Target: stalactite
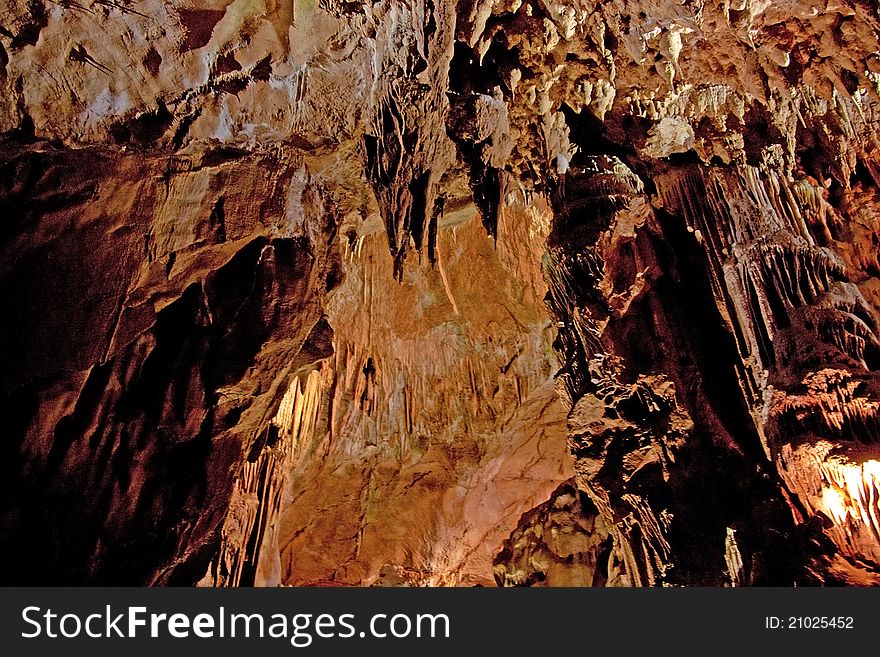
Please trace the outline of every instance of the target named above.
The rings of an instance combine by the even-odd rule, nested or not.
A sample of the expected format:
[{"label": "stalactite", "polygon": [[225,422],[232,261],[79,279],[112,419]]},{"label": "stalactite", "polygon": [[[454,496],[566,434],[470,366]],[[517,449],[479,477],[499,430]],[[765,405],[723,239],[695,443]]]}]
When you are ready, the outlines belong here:
[{"label": "stalactite", "polygon": [[276,525],[289,475],[294,468],[301,446],[311,443],[323,409],[323,398],[329,383],[329,371],[325,365],[304,375],[295,376],[284,395],[276,413],[265,430],[267,436],[261,450],[247,459],[235,483],[232,495],[232,511],[223,529],[221,542],[216,562],[211,565],[202,583],[206,585],[234,587],[253,584],[262,580],[260,559],[265,557],[266,544],[273,540],[277,542]]},{"label": "stalactite", "polygon": [[[8,347],[0,380],[0,403],[11,427],[0,462],[0,579],[17,581],[28,572],[76,583],[193,583],[212,564],[205,583],[395,583],[440,584],[491,583],[492,552],[530,506],[495,566],[501,584],[568,582],[641,585],[873,583],[880,577],[876,518],[880,388],[880,66],[877,15],[864,1],[714,3],[378,0],[374,2],[222,3],[208,10],[149,0],[137,11],[86,11],[46,0],[9,0],[0,11],[0,200],[9,217],[0,230],[1,343]],[[546,538],[545,528],[557,528],[572,545]],[[564,432],[576,465],[563,464]],[[540,505],[560,481],[573,481]],[[569,556],[582,571],[561,567]]]}]

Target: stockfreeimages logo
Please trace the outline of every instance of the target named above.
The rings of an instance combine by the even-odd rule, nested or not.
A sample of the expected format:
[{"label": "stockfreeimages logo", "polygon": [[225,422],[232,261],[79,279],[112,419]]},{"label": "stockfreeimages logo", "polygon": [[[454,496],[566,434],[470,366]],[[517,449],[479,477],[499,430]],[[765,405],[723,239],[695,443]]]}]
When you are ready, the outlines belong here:
[{"label": "stockfreeimages logo", "polygon": [[450,638],[450,620],[446,614],[373,614],[363,629],[357,630],[356,614],[322,614],[300,613],[294,614],[230,613],[222,606],[214,613],[154,613],[142,606],[130,606],[120,612],[107,605],[102,611],[88,614],[62,613],[36,606],[25,607],[21,612],[25,628],[20,635],[26,639],[46,638],[135,639],[169,637],[177,639],[267,638],[288,640],[294,647],[309,647],[315,639],[383,638]]}]

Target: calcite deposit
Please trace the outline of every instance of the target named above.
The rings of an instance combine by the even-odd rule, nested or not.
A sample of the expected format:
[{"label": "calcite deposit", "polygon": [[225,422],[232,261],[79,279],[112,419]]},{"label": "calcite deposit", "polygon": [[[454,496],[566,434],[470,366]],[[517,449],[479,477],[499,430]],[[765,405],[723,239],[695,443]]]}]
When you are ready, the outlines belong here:
[{"label": "calcite deposit", "polygon": [[234,586],[265,585],[741,586],[745,585],[880,584],[880,11],[873,0],[286,0],[4,0],[0,7],[0,346],[0,406],[6,421],[0,452],[0,582]]}]

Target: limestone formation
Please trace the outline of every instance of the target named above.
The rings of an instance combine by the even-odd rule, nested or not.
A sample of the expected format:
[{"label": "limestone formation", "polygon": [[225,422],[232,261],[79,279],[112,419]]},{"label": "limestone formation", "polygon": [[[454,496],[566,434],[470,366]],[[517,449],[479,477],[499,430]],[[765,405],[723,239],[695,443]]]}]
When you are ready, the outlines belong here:
[{"label": "limestone formation", "polygon": [[6,0],[0,8],[0,291],[1,403],[7,429],[0,447],[0,579],[4,583],[67,583],[247,585],[787,585],[880,584],[880,12],[870,0],[374,0],[183,0]]}]

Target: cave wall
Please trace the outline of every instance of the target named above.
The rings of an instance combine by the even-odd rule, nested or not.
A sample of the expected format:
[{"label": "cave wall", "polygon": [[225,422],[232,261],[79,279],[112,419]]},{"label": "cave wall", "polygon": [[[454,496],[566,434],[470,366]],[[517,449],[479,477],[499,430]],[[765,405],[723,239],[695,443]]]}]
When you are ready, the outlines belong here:
[{"label": "cave wall", "polygon": [[297,460],[279,522],[280,580],[289,584],[336,584],[491,585],[492,560],[501,543],[515,527],[521,514],[544,501],[557,484],[573,474],[565,436],[565,411],[556,394],[552,376],[558,366],[552,347],[554,332],[541,300],[546,290],[534,252],[514,241],[515,226],[529,217],[517,217],[500,226],[497,244],[487,236],[474,207],[469,204],[440,218],[436,246],[437,263],[408,264],[399,283],[389,265],[387,240],[379,224],[362,226],[348,257],[345,280],[328,304],[328,320],[334,327],[335,342],[325,410],[326,428]]},{"label": "cave wall", "polygon": [[216,530],[226,514],[232,479],[256,432],[272,415],[285,392],[290,370],[330,353],[321,300],[333,281],[339,258],[332,242],[310,240],[304,224],[314,222],[319,235],[332,226],[321,207],[296,228],[287,217],[284,189],[290,182],[290,164],[271,158],[206,156],[197,160],[111,152],[99,147],[67,150],[40,143],[23,145],[3,162],[3,204],[11,210],[3,250],[4,353],[3,408],[10,422],[3,445],[3,553],[16,557],[4,566],[4,580],[23,581],[189,583],[211,558]]},{"label": "cave wall", "polygon": [[[0,265],[2,405],[11,422],[2,446],[0,529],[5,581],[245,584],[485,584],[500,584],[701,585],[876,583],[880,558],[878,507],[880,241],[877,130],[880,16],[867,1],[745,0],[694,1],[384,0],[375,3],[218,0],[60,3],[11,0],[0,11],[0,112],[3,224]],[[544,536],[561,530],[569,545]]]}]

